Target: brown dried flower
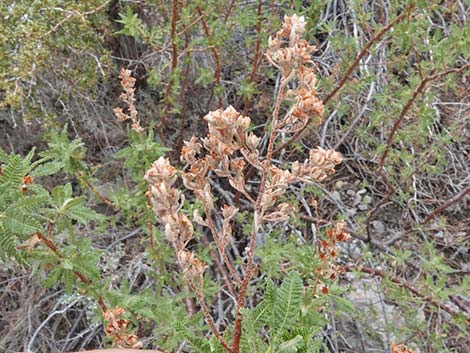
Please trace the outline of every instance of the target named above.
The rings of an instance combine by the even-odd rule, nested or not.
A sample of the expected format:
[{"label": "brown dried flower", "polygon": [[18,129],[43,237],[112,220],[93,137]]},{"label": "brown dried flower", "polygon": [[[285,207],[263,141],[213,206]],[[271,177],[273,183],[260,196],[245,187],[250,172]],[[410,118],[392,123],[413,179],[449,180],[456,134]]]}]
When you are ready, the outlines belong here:
[{"label": "brown dried flower", "polygon": [[156,215],[160,218],[165,227],[165,234],[167,238],[177,250],[182,250],[193,237],[193,227],[191,222],[186,215],[180,212],[180,210],[184,201],[184,197],[179,190],[172,186],[176,180],[176,169],[172,166],[167,158],[161,157],[153,163],[151,167],[146,173],[144,178],[150,185],[149,193],[151,206]]},{"label": "brown dried flower", "polygon": [[324,107],[321,100],[317,97],[316,86],[317,81],[310,53],[316,49],[314,46],[310,46],[307,41],[301,38],[305,30],[305,19],[296,15],[284,17],[283,28],[277,32],[274,38],[270,37],[269,42],[269,49],[266,55],[270,63],[281,71],[284,86],[290,81],[296,80],[297,88],[289,90],[286,96],[292,98],[295,102],[284,118],[277,125],[278,129],[283,129],[289,133],[295,133],[303,128],[315,117],[315,125],[321,124]]},{"label": "brown dried flower", "polygon": [[[316,48],[301,38],[305,31],[305,18],[295,15],[284,19],[283,27],[274,37],[269,39],[269,49],[266,55],[270,63],[281,71],[282,75],[278,97],[275,101],[270,128],[263,139],[250,130],[250,117],[244,116],[232,106],[210,112],[204,117],[208,125],[208,135],[199,139],[193,136],[189,141],[185,141],[179,159],[187,165],[178,173],[165,157],[155,161],[144,177],[150,187],[148,194],[151,207],[164,227],[166,235],[176,250],[177,258],[185,278],[195,293],[207,321],[216,336],[225,347],[222,335],[218,335],[214,323],[202,297],[202,277],[207,265],[195,257],[195,253],[188,250],[187,245],[194,233],[191,221],[181,210],[184,199],[183,194],[173,186],[179,173],[186,189],[191,190],[196,199],[202,204],[202,210],[193,210],[192,221],[209,231],[219,253],[210,252],[229,291],[236,295],[245,293],[255,270],[254,260],[255,248],[258,232],[265,222],[282,222],[287,220],[294,210],[293,204],[278,202],[293,182],[319,182],[335,172],[335,166],[341,162],[341,156],[337,151],[319,148],[311,150],[308,159],[303,162],[294,162],[289,170],[281,167],[281,163],[274,160],[275,142],[279,135],[299,131],[312,121],[316,124],[321,123],[324,107],[316,92],[317,77],[310,53]],[[253,224],[246,248],[246,269],[240,271],[225,251],[231,240],[233,220],[239,209],[232,205],[220,206],[220,200],[215,197],[213,189],[219,191],[231,204],[236,198],[232,198],[230,192],[220,191],[224,184],[215,182],[212,178],[224,178],[232,188],[238,191],[253,210]],[[333,263],[337,255],[336,242],[348,240],[348,235],[340,223],[331,232],[329,239],[322,241],[319,255],[321,266],[317,268],[317,274],[324,279],[335,279],[341,268]],[[279,115],[283,99],[288,99],[292,105],[281,119]],[[241,332],[239,311],[235,326],[237,332]],[[328,293],[328,287],[320,282],[322,293]]]},{"label": "brown dried flower", "polygon": [[391,343],[390,347],[391,353],[412,353],[414,352],[403,344],[399,344]]},{"label": "brown dried flower", "polygon": [[294,162],[292,165],[292,174],[298,179],[306,182],[321,181],[325,179],[326,177],[335,173],[334,167],[342,161],[341,154],[333,150],[325,150],[320,147],[316,149],[312,149],[309,154],[309,159],[302,164],[298,162]]},{"label": "brown dried flower", "polygon": [[135,85],[136,79],[131,76],[131,71],[126,69],[122,68],[120,72],[119,77],[121,80],[121,85],[124,91],[120,96],[120,98],[128,107],[128,114],[124,112],[122,108],[118,107],[114,109],[115,116],[119,121],[123,122],[127,120],[133,121],[131,125],[133,130],[139,133],[143,132],[144,130],[140,125],[139,121],[137,118],[138,113],[135,104]]},{"label": "brown dried flower", "polygon": [[[327,232],[327,239],[320,240],[319,247],[319,254],[320,264],[316,271],[323,279],[335,280],[338,276],[340,274],[344,272],[344,268],[341,266],[336,264],[335,260],[337,256],[337,243],[342,242],[349,241],[351,238],[350,234],[344,231],[347,222],[341,221],[335,224],[333,228],[330,228]],[[322,283],[321,279],[317,280]]]},{"label": "brown dried flower", "polygon": [[106,336],[111,337],[115,345],[119,348],[139,348],[143,345],[138,340],[137,334],[127,332],[127,329],[130,323],[130,321],[122,318],[126,311],[122,308],[116,307],[118,308],[110,309],[106,310],[103,314],[104,319],[107,323],[104,329]]}]

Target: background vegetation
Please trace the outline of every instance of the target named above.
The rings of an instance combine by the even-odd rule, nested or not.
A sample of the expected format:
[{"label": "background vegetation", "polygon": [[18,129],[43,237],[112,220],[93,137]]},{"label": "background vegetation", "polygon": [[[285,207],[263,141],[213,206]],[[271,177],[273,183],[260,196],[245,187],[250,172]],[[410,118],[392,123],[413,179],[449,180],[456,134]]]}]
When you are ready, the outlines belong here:
[{"label": "background vegetation", "polygon": [[[302,344],[324,352],[389,352],[390,343],[404,343],[415,352],[466,352],[469,346],[470,273],[470,81],[470,7],[465,1],[219,1],[119,1],[4,0],[0,2],[0,284],[0,350],[5,351],[61,352],[108,346],[100,308],[124,307],[129,324],[144,346],[170,352],[217,349],[216,342],[202,339],[208,331],[200,311],[188,318],[186,300],[195,298],[186,290],[172,250],[147,203],[144,174],[152,162],[165,154],[176,165],[185,139],[206,135],[206,122],[202,118],[210,111],[231,105],[251,118],[253,131],[263,132],[270,117],[281,77],[265,58],[269,37],[280,28],[284,14],[304,15],[307,22],[306,40],[318,47],[311,57],[318,69],[318,95],[325,105],[324,122],[320,127],[310,126],[278,142],[273,153],[275,162],[304,161],[313,147],[338,150],[344,157],[334,176],[318,184],[290,188],[285,201],[297,207],[296,215],[280,226],[263,229],[256,255],[258,267],[248,298],[250,308],[260,303],[275,303],[276,294],[310,285],[321,263],[314,255],[319,241],[336,220],[345,220],[353,240],[340,246],[337,262],[346,272],[328,283],[328,292],[296,302],[290,322],[298,330],[286,333],[279,351],[304,352]],[[119,99],[122,89],[118,75],[121,67],[130,69],[136,80],[135,103],[144,133],[137,133],[114,116],[115,107],[129,108]],[[206,299],[219,327],[224,327],[232,314],[229,295],[216,295],[221,278],[203,283]],[[247,206],[235,221],[232,257],[244,251],[243,225],[251,213]],[[238,198],[237,194],[216,179],[211,186],[219,198]],[[190,199],[183,207],[188,214],[202,206]],[[274,323],[263,322],[265,336],[275,331]],[[209,255],[202,246],[197,254],[208,261]],[[299,337],[310,337],[315,343],[299,342]]]}]

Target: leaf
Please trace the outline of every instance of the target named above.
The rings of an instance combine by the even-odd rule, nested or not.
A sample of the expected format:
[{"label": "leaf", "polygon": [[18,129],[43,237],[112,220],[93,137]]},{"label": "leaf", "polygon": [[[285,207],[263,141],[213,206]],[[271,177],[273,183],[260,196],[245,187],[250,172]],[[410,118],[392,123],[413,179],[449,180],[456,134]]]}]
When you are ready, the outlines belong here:
[{"label": "leaf", "polygon": [[47,288],[51,288],[58,283],[62,275],[63,269],[59,267],[55,267],[49,274],[47,278],[43,281],[43,285]]},{"label": "leaf", "polygon": [[65,289],[68,294],[71,294],[73,289],[73,285],[75,282],[75,276],[71,270],[64,270],[63,273],[63,280],[65,287]]},{"label": "leaf", "polygon": [[1,222],[1,217],[0,220],[0,253],[2,256],[4,251],[8,256],[12,256],[15,255],[16,251],[16,238],[12,232],[4,227]]},{"label": "leaf", "polygon": [[20,157],[16,155],[13,155],[8,158],[8,162],[6,164],[2,169],[2,173],[3,173],[0,177],[0,183],[9,183],[13,187],[22,185],[23,169],[23,165],[22,161]]},{"label": "leaf", "polygon": [[23,213],[18,210],[9,209],[5,212],[4,217],[3,224],[6,229],[15,234],[24,235],[28,236],[41,229],[41,224],[34,218],[28,214]]},{"label": "leaf", "polygon": [[278,350],[278,352],[287,353],[293,353],[297,352],[300,346],[302,345],[303,341],[303,337],[299,335],[298,335],[294,337],[294,338],[280,344]]},{"label": "leaf", "polygon": [[271,324],[273,328],[273,337],[271,344],[276,344],[279,338],[290,326],[295,317],[299,315],[301,301],[302,297],[303,285],[302,281],[297,273],[292,271],[288,275],[281,286],[276,292],[276,296],[274,305],[273,316]]},{"label": "leaf", "polygon": [[46,202],[50,199],[47,195],[39,195],[41,196],[36,196],[26,197],[19,200],[12,204],[9,208],[13,212],[15,212],[15,210],[19,210],[23,212],[28,212],[30,213],[35,211],[45,206]]},{"label": "leaf", "polygon": [[196,337],[188,333],[186,329],[181,322],[176,322],[175,325],[175,330],[187,340],[195,351],[201,353],[211,353],[212,351],[211,346],[208,339],[204,338]]},{"label": "leaf", "polygon": [[354,312],[354,307],[350,300],[347,299],[339,296],[332,295],[331,297],[336,306],[337,311],[341,312],[350,313]]},{"label": "leaf", "polygon": [[46,176],[54,174],[58,172],[64,167],[64,162],[59,162],[53,161],[51,162],[45,163],[38,166],[31,171],[30,174],[33,177],[37,177]]}]

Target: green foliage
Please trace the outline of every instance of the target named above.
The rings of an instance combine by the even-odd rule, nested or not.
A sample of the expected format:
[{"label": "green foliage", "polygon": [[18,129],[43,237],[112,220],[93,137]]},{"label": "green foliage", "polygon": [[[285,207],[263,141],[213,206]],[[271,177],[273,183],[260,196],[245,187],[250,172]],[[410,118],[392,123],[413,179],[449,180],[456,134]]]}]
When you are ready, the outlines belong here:
[{"label": "green foliage", "polygon": [[53,171],[54,169],[44,168],[44,164],[40,164],[45,160],[40,160],[32,163],[32,159],[34,155],[34,149],[24,158],[15,154],[7,155],[4,151],[0,149],[0,162],[2,163],[0,177],[0,256],[17,256],[18,260],[23,257],[16,252],[16,247],[34,233],[42,229],[42,224],[45,219],[43,209],[49,200],[49,196],[46,190],[38,185],[34,185],[26,184],[24,178],[30,176],[38,169],[42,175],[46,174],[46,169]]},{"label": "green foliage", "polygon": [[44,107],[37,99],[43,89],[49,85],[50,73],[54,73],[56,79],[68,83],[59,90],[54,91],[55,95],[66,101],[70,92],[83,92],[97,85],[97,60],[102,67],[110,61],[103,46],[99,28],[108,25],[105,15],[106,3],[96,0],[87,0],[77,3],[58,0],[46,0],[40,1],[26,0],[17,2],[5,1],[0,2],[0,39],[0,90],[2,94],[0,101],[0,108],[20,108],[26,119],[49,116],[52,112]]},{"label": "green foliage", "polygon": [[[31,262],[36,268],[47,267],[52,268],[43,284],[47,287],[51,287],[62,281],[66,289],[70,293],[79,273],[85,277],[88,282],[81,285],[87,285],[99,279],[100,275],[97,269],[99,254],[92,248],[90,240],[80,237],[73,237],[75,222],[86,224],[92,221],[104,220],[101,216],[91,209],[85,206],[85,196],[73,197],[72,187],[70,183],[55,187],[51,193],[37,183],[32,177],[42,177],[58,172],[64,165],[61,160],[50,160],[55,154],[43,154],[44,157],[33,162],[35,149],[23,158],[15,154],[8,155],[0,149],[0,160],[2,164],[0,176],[0,257],[4,259],[8,256],[12,256],[23,263]],[[69,236],[66,244],[59,248],[54,243],[54,239],[48,238],[50,244],[42,243],[35,234],[39,232],[44,236],[51,236],[54,228],[58,232],[67,231]]]},{"label": "green foliage", "polygon": [[143,180],[143,176],[154,160],[160,156],[164,155],[165,152],[171,151],[171,149],[162,146],[156,142],[154,132],[152,129],[148,129],[144,135],[131,130],[129,137],[129,146],[122,149],[114,155],[115,158],[124,160],[124,166],[130,175],[133,181],[140,184]]},{"label": "green foliage", "polygon": [[87,170],[87,165],[83,160],[86,154],[86,149],[83,142],[78,138],[71,141],[68,136],[68,127],[66,124],[62,130],[63,131],[58,132],[54,130],[51,130],[48,140],[48,149],[40,154],[42,157],[54,160],[57,163],[61,163],[65,172],[73,175],[78,171],[82,172]]},{"label": "green foliage", "polygon": [[[242,352],[258,352],[262,353],[287,352],[311,353],[319,352],[322,347],[321,340],[315,338],[315,334],[319,331],[323,322],[307,322],[302,319],[302,306],[303,298],[312,295],[304,291],[302,280],[297,272],[290,272],[284,280],[280,287],[276,288],[271,280],[266,281],[266,289],[263,299],[254,309],[243,309],[244,322],[242,340]],[[262,339],[261,330],[267,337],[267,343]]]}]

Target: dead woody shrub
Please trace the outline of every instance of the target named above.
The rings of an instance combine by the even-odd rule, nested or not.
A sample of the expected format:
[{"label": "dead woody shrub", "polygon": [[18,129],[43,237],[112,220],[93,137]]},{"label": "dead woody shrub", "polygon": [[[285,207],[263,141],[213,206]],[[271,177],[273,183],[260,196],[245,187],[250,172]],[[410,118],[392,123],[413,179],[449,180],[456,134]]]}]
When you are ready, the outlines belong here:
[{"label": "dead woody shrub", "polygon": [[[180,159],[187,166],[182,170],[177,170],[164,156],[155,161],[144,177],[150,187],[148,193],[150,204],[159,221],[164,227],[166,237],[175,249],[178,263],[186,280],[195,293],[212,333],[227,352],[239,353],[242,322],[241,310],[245,305],[247,289],[254,272],[254,254],[257,236],[266,222],[285,222],[294,210],[292,205],[279,202],[280,197],[287,192],[290,184],[299,182],[308,183],[321,181],[335,172],[335,166],[341,163],[341,156],[336,150],[312,149],[307,160],[293,162],[289,168],[283,168],[273,162],[273,145],[280,135],[293,134],[309,124],[316,126],[322,122],[323,105],[316,92],[316,71],[309,55],[315,48],[302,39],[305,28],[304,18],[295,15],[285,18],[283,26],[270,41],[266,56],[271,64],[280,70],[282,76],[278,95],[275,100],[270,129],[266,134],[266,149],[261,148],[262,138],[249,130],[251,120],[231,106],[211,112],[204,117],[208,125],[208,135],[201,139],[193,136],[182,149]],[[225,284],[236,300],[236,305],[232,340],[230,345],[217,328],[205,303],[202,291],[202,277],[207,267],[187,246],[194,237],[194,224],[209,229],[220,257],[213,259],[223,276]],[[243,267],[237,269],[225,251],[231,242],[233,218],[242,206],[226,205],[218,208],[210,180],[215,177],[224,179],[251,204],[253,217],[252,232],[247,236]],[[182,211],[185,195],[174,186],[178,176],[182,179],[185,188],[191,191],[202,206],[203,216],[196,209],[191,219]],[[329,257],[334,257],[331,249],[337,241],[345,241],[350,236],[342,231],[344,225],[340,224],[331,231],[328,247]],[[249,186],[245,176],[249,167],[257,171],[258,182],[257,187]],[[283,100],[292,101],[291,108],[280,118],[280,107]],[[221,225],[215,224],[212,214],[221,214]],[[337,273],[338,269],[325,267],[325,271]]]}]

